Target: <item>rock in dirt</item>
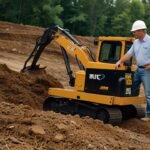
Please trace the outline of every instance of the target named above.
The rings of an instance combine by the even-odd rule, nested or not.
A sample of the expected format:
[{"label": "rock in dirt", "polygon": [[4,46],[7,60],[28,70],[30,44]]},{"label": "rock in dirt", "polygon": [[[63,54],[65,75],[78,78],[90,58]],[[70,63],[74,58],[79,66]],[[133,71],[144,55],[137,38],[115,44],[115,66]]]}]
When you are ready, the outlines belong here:
[{"label": "rock in dirt", "polygon": [[68,127],[66,127],[68,126],[62,123],[59,124],[56,124],[56,126],[58,129],[62,131],[66,131]]},{"label": "rock in dirt", "polygon": [[43,128],[42,126],[34,125],[30,128],[30,133],[32,133],[36,135],[36,134],[39,135],[37,134],[41,135],[45,135],[46,133]]},{"label": "rock in dirt", "polygon": [[64,141],[64,136],[61,134],[57,134],[56,136],[55,134],[54,141],[58,143],[59,142]]},{"label": "rock in dirt", "polygon": [[88,144],[87,149],[89,150],[93,150],[95,148],[94,145],[90,144]]},{"label": "rock in dirt", "polygon": [[25,143],[19,140],[14,137],[9,137],[10,140],[15,144],[25,144]]}]

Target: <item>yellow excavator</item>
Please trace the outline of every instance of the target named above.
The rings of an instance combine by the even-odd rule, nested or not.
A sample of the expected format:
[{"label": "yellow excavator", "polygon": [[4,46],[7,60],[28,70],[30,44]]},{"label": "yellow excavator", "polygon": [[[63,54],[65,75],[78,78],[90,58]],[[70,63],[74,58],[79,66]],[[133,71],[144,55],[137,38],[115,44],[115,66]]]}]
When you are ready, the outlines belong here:
[{"label": "yellow excavator", "polygon": [[[136,66],[132,64],[132,60],[124,63],[117,71],[115,68],[115,63],[128,51],[132,44],[135,38],[127,37],[99,37],[95,42],[98,46],[97,54],[96,55],[96,59],[93,58],[91,52],[87,47],[80,44],[67,30],[62,28],[58,26],[54,26],[45,30],[43,34],[37,41],[35,47],[25,62],[23,67],[22,72],[41,69],[39,64],[37,63],[45,47],[51,43],[51,41],[54,41],[60,46],[66,67],[67,73],[68,73],[70,86],[75,87],[71,89],[57,88],[48,88],[48,98],[44,101],[43,108],[45,110],[52,110],[56,112],[60,112],[64,114],[71,114],[73,115],[78,114],[81,116],[89,116],[93,118],[102,120],[106,123],[119,123],[130,118],[140,118],[145,116],[145,109],[140,105],[145,103],[145,98],[139,96],[139,88],[135,89],[132,88],[133,78]],[[68,55],[70,55],[74,57],[80,69],[74,73],[71,69],[70,63]]]}]

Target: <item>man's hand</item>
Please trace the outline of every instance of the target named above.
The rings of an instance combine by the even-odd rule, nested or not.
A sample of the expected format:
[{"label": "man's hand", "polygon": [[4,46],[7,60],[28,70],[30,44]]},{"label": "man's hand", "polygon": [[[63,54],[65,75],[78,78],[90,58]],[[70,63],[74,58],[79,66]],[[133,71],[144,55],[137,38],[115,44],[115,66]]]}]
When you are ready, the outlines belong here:
[{"label": "man's hand", "polygon": [[118,69],[122,63],[121,63],[120,59],[115,65],[115,69]]},{"label": "man's hand", "polygon": [[126,53],[115,65],[115,69],[117,69],[126,61],[131,59],[131,56]]},{"label": "man's hand", "polygon": [[150,70],[150,64],[146,65],[144,67],[145,70]]}]

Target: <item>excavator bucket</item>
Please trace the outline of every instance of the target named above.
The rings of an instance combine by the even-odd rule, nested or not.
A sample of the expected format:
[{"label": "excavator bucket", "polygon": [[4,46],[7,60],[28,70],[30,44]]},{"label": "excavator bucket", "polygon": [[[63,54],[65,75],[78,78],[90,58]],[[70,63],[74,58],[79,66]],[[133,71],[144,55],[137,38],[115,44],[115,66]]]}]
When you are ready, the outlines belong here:
[{"label": "excavator bucket", "polygon": [[36,65],[33,69],[32,66],[29,66],[25,67],[20,71],[23,72],[31,72],[35,71],[44,70],[46,69],[46,65],[45,67],[40,67],[40,63],[39,65]]},{"label": "excavator bucket", "polygon": [[[38,61],[42,53],[47,45],[50,44],[50,43],[53,39],[53,35],[57,30],[57,26],[55,26],[50,28],[49,28],[45,30],[42,36],[37,39],[36,44],[33,50],[25,62],[22,70],[20,71],[22,72],[26,72],[38,70],[43,69],[47,68],[45,67],[41,67],[40,69],[40,64],[37,64]],[[28,66],[28,64],[31,60],[31,65]]]}]

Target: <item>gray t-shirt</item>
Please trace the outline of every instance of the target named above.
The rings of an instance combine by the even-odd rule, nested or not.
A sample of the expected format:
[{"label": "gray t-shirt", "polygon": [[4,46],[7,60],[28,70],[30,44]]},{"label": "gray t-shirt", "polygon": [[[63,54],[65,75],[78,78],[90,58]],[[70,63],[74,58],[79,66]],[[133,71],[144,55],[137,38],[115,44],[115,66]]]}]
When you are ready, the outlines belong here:
[{"label": "gray t-shirt", "polygon": [[135,41],[132,46],[127,53],[127,54],[131,56],[135,56],[136,60],[138,66],[143,66],[149,64],[150,64],[150,36],[146,34],[143,40],[138,40],[140,39],[135,40]]}]

